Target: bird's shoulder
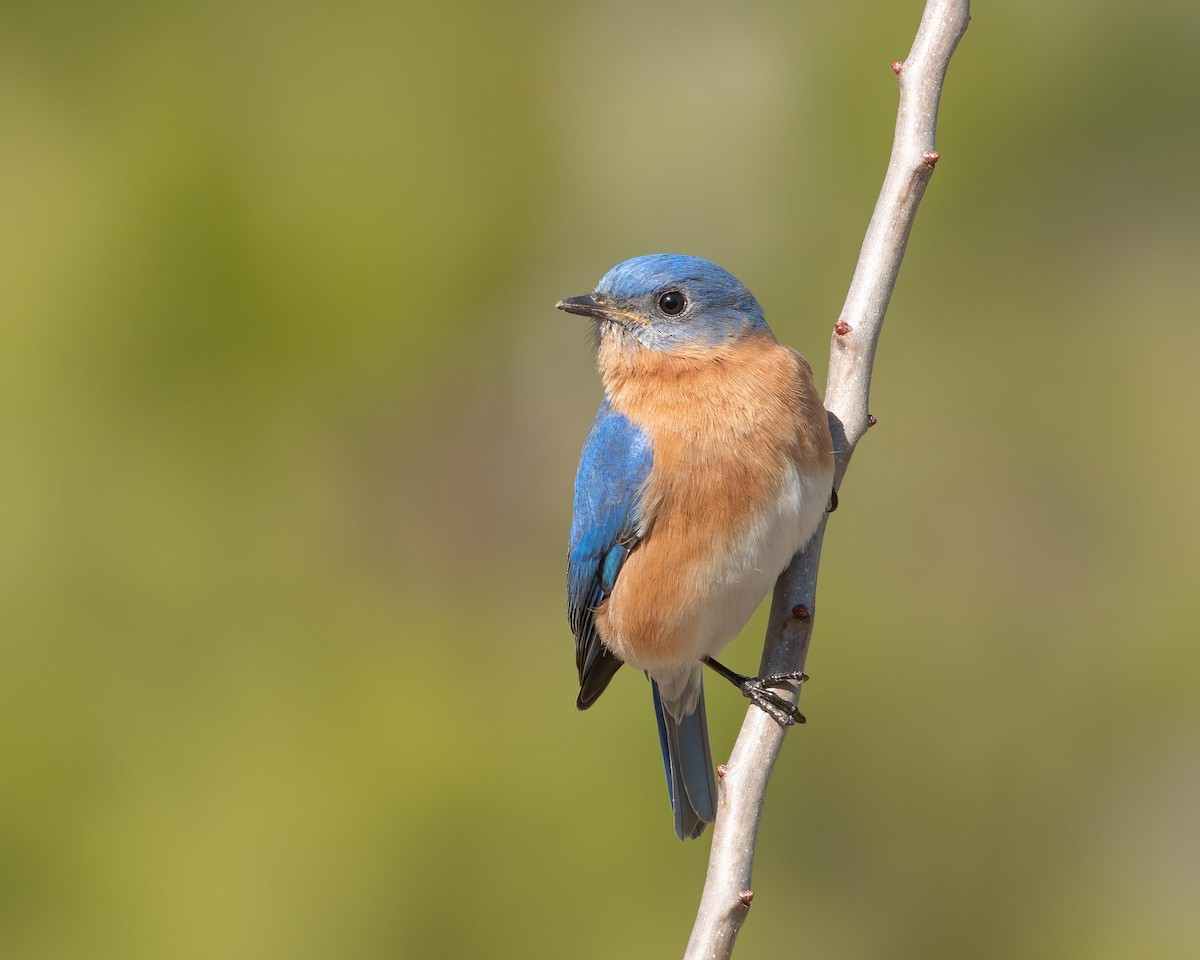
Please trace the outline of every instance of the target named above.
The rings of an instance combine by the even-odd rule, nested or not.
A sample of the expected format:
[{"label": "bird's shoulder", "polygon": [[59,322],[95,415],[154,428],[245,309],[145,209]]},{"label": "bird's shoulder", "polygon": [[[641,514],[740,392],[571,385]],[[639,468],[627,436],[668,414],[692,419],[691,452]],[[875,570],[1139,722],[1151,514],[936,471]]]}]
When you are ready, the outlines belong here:
[{"label": "bird's shoulder", "polygon": [[654,458],[652,438],[626,414],[614,408],[607,395],[599,409],[582,449],[576,477],[571,543],[573,558],[581,552],[594,558],[603,555],[611,544],[629,536],[637,525],[638,494],[651,470]]}]

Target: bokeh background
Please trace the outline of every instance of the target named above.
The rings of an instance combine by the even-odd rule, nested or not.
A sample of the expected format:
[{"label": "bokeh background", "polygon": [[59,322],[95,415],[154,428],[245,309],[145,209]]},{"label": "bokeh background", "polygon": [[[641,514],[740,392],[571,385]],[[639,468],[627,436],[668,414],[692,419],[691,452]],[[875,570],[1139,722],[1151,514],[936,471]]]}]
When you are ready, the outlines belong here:
[{"label": "bokeh background", "polygon": [[[574,462],[600,393],[585,331],[552,303],[588,290],[615,261],[661,249],[702,254],[730,268],[756,292],[780,337],[806,351],[823,383],[829,338],[886,163],[896,102],[889,62],[908,51],[920,2],[694,4],[117,2],[6,2],[0,9],[0,537],[0,955],[9,958],[665,958],[683,951],[701,885],[708,845],[673,838],[646,682],[630,671],[591,713],[578,714],[562,584]],[[938,143],[944,157],[922,207],[882,341],[872,400],[879,424],[860,447],[827,538],[804,728],[790,734],[768,800],[742,956],[1177,958],[1200,956],[1199,456],[1197,443],[1200,7],[1191,2],[1063,4],[981,2],[949,73]],[[746,706],[731,689],[710,688],[714,754],[726,756]],[[761,611],[726,659],[752,670],[765,626]]]}]

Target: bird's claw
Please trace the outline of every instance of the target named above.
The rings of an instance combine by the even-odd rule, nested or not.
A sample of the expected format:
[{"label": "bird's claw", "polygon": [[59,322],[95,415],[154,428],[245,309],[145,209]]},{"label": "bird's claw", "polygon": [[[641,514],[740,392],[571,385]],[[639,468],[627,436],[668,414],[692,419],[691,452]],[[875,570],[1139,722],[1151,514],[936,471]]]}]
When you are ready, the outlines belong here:
[{"label": "bird's claw", "polygon": [[806,718],[796,706],[769,688],[788,682],[802,683],[810,678],[799,671],[745,679],[739,686],[742,694],[784,727],[806,722]]},{"label": "bird's claw", "polygon": [[798,671],[772,674],[760,677],[751,677],[731,670],[712,657],[706,656],[701,660],[722,677],[735,685],[744,696],[784,727],[799,723],[805,723],[806,719],[796,706],[769,688],[789,683],[801,684],[809,679],[807,675]]}]

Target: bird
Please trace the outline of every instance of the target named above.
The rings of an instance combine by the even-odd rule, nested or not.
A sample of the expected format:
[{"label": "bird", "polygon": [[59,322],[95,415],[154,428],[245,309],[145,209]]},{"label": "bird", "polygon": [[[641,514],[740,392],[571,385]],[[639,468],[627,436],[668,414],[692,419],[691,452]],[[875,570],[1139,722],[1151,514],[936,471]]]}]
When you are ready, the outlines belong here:
[{"label": "bird", "polygon": [[708,259],[680,254],[652,254],[623,261],[604,275],[592,293],[559,300],[557,309],[590,319],[604,395],[581,452],[575,483],[568,552],[567,603],[579,677],[578,709],[590,708],[624,663],[644,672],[650,680],[675,830],[680,839],[695,839],[716,816],[716,790],[705,708],[703,674],[706,663],[783,723],[804,719],[769,687],[800,673],[757,678],[734,673],[714,659],[741,630],[792,557],[803,548],[833,505],[834,456],[828,420],[806,359],[775,338],[756,299],[736,277]]}]

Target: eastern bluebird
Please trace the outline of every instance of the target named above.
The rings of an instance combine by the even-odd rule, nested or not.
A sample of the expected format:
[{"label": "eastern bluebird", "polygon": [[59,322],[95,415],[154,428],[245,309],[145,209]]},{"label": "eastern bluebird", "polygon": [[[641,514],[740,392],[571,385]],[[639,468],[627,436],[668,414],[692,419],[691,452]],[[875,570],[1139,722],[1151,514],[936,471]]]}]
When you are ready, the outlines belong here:
[{"label": "eastern bluebird", "polygon": [[676,832],[680,838],[696,838],[715,816],[716,790],[705,715],[702,663],[709,663],[770,712],[794,708],[766,692],[763,684],[780,678],[743,678],[711,660],[738,634],[788,562],[812,536],[831,497],[834,464],[827,418],[804,357],[775,339],[755,298],[736,278],[710,261],[690,256],[659,254],[630,259],[608,271],[592,294],[561,300],[557,308],[592,318],[605,395],[583,449],[576,479],[568,565],[568,610],[581,686],[576,705],[585,710],[599,697],[623,662],[645,671],[650,678]]}]

